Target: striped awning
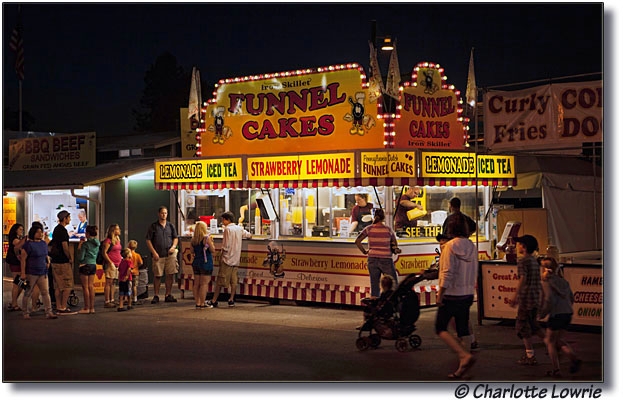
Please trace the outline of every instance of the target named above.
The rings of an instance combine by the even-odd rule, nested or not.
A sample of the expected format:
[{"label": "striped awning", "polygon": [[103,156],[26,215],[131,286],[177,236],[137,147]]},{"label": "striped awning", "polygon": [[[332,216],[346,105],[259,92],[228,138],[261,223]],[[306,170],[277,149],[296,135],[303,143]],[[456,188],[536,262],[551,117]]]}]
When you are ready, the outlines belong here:
[{"label": "striped awning", "polygon": [[411,178],[360,178],[338,179],[306,180],[282,180],[260,181],[229,181],[202,183],[156,183],[154,187],[158,190],[208,190],[231,189],[257,189],[288,188],[311,188],[328,187],[391,186],[420,185],[418,186],[472,186],[476,185],[491,186],[516,186],[516,179],[459,179],[417,178],[413,177]]},{"label": "striped awning", "polygon": [[487,186],[514,186],[517,182],[516,178],[502,179],[475,179],[471,178],[467,179],[461,178],[462,179],[442,178],[417,178],[417,185],[422,186],[474,186],[478,185]]},{"label": "striped awning", "polygon": [[155,183],[155,188],[158,190],[207,190],[230,189],[241,189],[246,187],[243,181],[223,181],[221,182],[195,183],[188,183],[184,182],[176,183]]}]

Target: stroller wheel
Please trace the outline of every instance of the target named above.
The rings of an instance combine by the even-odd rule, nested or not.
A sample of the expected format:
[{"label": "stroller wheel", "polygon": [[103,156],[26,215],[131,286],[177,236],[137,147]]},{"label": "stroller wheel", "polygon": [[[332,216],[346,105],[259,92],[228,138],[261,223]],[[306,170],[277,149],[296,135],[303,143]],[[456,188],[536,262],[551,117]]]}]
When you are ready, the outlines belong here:
[{"label": "stroller wheel", "polygon": [[396,349],[400,352],[404,352],[407,351],[408,347],[408,342],[406,339],[402,338],[401,338],[397,340],[396,341],[395,345]]},{"label": "stroller wheel", "polygon": [[68,298],[68,302],[67,300],[68,305],[74,307],[78,305],[79,301],[79,299],[74,290],[72,290],[69,297]]},{"label": "stroller wheel", "polygon": [[356,346],[358,350],[362,351],[366,350],[370,347],[371,343],[371,341],[369,337],[361,337],[356,340]]},{"label": "stroller wheel", "polygon": [[371,347],[376,348],[381,344],[381,336],[378,334],[372,334],[371,336],[370,334]]},{"label": "stroller wheel", "polygon": [[420,336],[416,334],[414,334],[409,336],[409,344],[410,344],[412,348],[417,348],[421,346],[422,340]]}]

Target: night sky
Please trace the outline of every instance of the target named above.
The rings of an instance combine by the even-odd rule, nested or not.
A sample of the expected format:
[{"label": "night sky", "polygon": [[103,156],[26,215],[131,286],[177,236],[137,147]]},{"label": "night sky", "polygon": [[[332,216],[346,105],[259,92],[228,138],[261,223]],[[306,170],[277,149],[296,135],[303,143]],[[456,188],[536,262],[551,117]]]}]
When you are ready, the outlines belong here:
[{"label": "night sky", "polygon": [[[143,76],[159,55],[166,51],[174,55],[186,72],[197,66],[211,89],[218,79],[354,62],[368,67],[371,20],[377,20],[377,36],[390,35],[398,40],[398,56],[402,74],[408,73],[419,61],[433,61],[445,68],[448,81],[464,94],[471,46],[475,48],[475,72],[478,87],[485,87],[603,71],[603,26],[602,4],[556,3],[545,5],[530,3],[509,5],[502,3],[467,4],[355,3],[329,4],[274,3],[268,4],[43,4],[25,3],[22,7],[25,52],[24,109],[36,118],[35,131],[52,131],[62,133],[95,131],[102,136],[127,134],[133,130],[132,107],[138,107],[144,85]],[[14,55],[7,45],[16,22],[17,3],[3,3],[3,109],[18,107],[18,85],[13,66]],[[389,54],[380,56],[381,69],[386,70],[389,58]]]}]

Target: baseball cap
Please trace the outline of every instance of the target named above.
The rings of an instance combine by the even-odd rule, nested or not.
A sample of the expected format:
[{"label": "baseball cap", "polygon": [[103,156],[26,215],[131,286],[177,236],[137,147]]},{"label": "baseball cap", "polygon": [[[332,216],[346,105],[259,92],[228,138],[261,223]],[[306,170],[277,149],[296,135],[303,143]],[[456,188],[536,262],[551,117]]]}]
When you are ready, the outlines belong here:
[{"label": "baseball cap", "polygon": [[515,237],[513,238],[516,243],[520,243],[524,244],[528,253],[532,253],[536,250],[538,250],[538,242],[534,236],[530,235],[524,235],[520,237]]},{"label": "baseball cap", "polygon": [[439,243],[442,240],[447,240],[451,239],[451,238],[441,233],[439,234],[437,234],[436,239]]},{"label": "baseball cap", "polygon": [[61,210],[57,215],[57,217],[59,221],[63,220],[68,216],[71,214],[67,211],[65,210]]}]

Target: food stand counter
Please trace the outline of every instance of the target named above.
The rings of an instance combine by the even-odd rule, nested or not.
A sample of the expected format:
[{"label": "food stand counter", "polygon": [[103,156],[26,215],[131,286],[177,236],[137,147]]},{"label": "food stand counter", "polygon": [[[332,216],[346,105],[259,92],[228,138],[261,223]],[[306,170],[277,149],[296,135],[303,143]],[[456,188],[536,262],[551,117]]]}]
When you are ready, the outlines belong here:
[{"label": "food stand counter", "polygon": [[[370,296],[370,284],[367,266],[367,257],[361,254],[355,245],[353,239],[307,239],[303,240],[287,239],[276,241],[280,250],[284,249],[286,256],[283,265],[285,276],[281,278],[275,278],[270,272],[268,266],[263,266],[263,262],[267,256],[268,237],[262,236],[243,241],[242,255],[239,270],[239,282],[237,294],[275,299],[358,305],[363,298]],[[409,273],[419,273],[427,269],[434,261],[439,244],[435,242],[414,243],[413,241],[400,239],[399,243],[402,253],[393,257],[400,281]],[[436,305],[437,280],[419,282],[415,289],[420,295],[420,302],[422,306]],[[183,278],[188,279],[192,277],[192,250],[189,237],[182,237],[180,242],[181,256],[181,267]],[[479,246],[481,259],[489,258],[489,242],[481,242]],[[218,271],[217,262],[207,291],[212,292]],[[221,235],[214,235],[217,254],[221,251]],[[184,289],[193,289],[186,283]]]}]

